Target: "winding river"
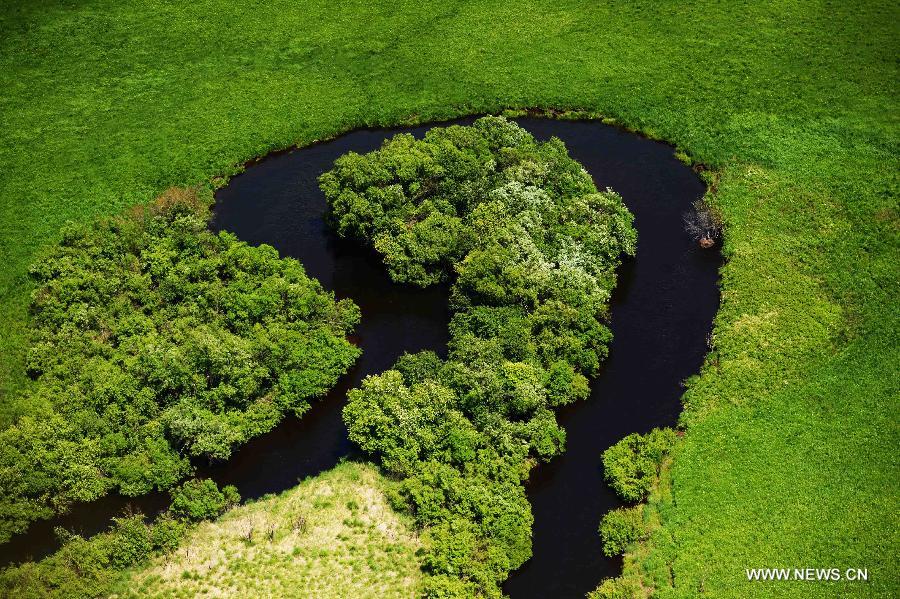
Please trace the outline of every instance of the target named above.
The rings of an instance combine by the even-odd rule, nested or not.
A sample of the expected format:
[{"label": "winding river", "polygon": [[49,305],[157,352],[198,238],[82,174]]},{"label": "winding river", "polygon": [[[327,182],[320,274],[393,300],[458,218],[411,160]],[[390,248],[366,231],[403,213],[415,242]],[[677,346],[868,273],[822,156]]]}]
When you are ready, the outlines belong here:
[{"label": "winding river", "polygon": [[[623,265],[611,306],[613,338],[608,358],[588,400],[565,408],[560,416],[568,438],[566,454],[534,470],[527,487],[535,518],[533,558],[510,577],[503,589],[512,597],[581,597],[605,577],[617,575],[621,560],[604,558],[596,529],[603,513],[621,504],[603,481],[600,459],[603,450],[627,434],[675,423],[680,409],[681,382],[699,369],[706,351],[706,339],[718,305],[717,273],[722,260],[719,251],[698,249],[682,230],[681,215],[706,189],[693,171],[675,159],[671,147],[594,121],[564,121],[524,118],[517,121],[541,140],[557,135],[594,178],[598,186],[616,189],[634,215],[639,237],[637,256]],[[252,165],[217,192],[213,229],[230,231],[251,244],[269,243],[283,254],[300,259],[308,273],[341,298],[350,297],[361,307],[362,319],[354,338],[364,353],[348,374],[300,420],[290,417],[270,433],[243,446],[226,464],[199,467],[199,475],[213,477],[219,484],[235,484],[245,499],[289,489],[300,479],[327,470],[353,451],[340,416],[347,390],[357,386],[364,376],[387,370],[401,353],[429,349],[445,354],[448,337],[447,288],[420,290],[391,283],[377,258],[353,244],[337,240],[324,225],[325,200],[315,180],[337,157],[350,150],[361,153],[377,148],[385,138],[404,130],[421,137],[429,126],[383,130],[357,130],[328,142],[274,154]],[[0,561],[7,563],[45,556],[59,546],[52,529],[58,525],[89,536],[106,528],[111,518],[129,507],[154,515],[166,507],[165,493],[136,498],[110,496],[93,503],[75,506],[69,514],[38,523],[0,548]],[[454,121],[466,125],[474,119]]]}]

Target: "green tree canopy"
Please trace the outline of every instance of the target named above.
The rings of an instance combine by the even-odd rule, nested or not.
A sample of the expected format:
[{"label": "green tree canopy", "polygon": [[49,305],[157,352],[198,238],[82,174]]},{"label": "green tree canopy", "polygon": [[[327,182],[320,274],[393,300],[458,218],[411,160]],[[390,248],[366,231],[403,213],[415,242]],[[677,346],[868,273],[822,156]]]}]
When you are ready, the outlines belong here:
[{"label": "green tree canopy", "polygon": [[213,233],[207,228],[208,203],[191,191],[169,192],[152,205],[88,226],[67,226],[60,241],[30,271],[37,284],[32,306],[34,333],[27,368],[36,381],[28,401],[41,408],[38,416],[24,417],[0,435],[0,540],[23,528],[30,519],[48,516],[72,501],[92,500],[115,488],[128,496],[171,487],[191,472],[189,458],[226,459],[239,444],[272,428],[289,412],[299,415],[309,409],[311,399],[325,394],[360,354],[345,338],[359,319],[359,309],[349,300],[336,301],[294,259],[283,259],[269,246],[251,247],[228,233]]},{"label": "green tree canopy", "polygon": [[604,322],[621,254],[634,254],[636,238],[631,215],[615,192],[599,192],[586,171],[569,156],[562,141],[537,142],[528,132],[503,118],[485,117],[468,126],[433,128],[420,140],[401,133],[366,155],[347,153],[319,180],[330,206],[330,219],[339,235],[356,239],[380,252],[392,280],[422,286],[450,280],[453,315],[448,359],[442,360],[429,351],[401,358],[392,370],[365,380],[360,388],[351,391],[344,416],[352,440],[379,458],[383,467],[403,479],[400,495],[420,524],[429,526],[430,549],[424,563],[432,575],[425,593],[434,597],[499,595],[499,584],[531,555],[531,514],[523,484],[533,463],[549,459],[563,450],[565,438],[552,409],[588,396],[587,376],[597,372],[612,337]]}]

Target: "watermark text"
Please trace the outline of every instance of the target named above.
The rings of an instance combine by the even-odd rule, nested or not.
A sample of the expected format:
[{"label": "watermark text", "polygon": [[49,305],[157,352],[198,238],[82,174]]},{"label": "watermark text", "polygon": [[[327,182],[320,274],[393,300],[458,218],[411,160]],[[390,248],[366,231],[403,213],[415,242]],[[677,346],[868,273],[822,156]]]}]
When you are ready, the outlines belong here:
[{"label": "watermark text", "polygon": [[852,581],[868,581],[869,575],[868,568],[808,568],[751,568],[745,570],[747,579],[751,581]]}]

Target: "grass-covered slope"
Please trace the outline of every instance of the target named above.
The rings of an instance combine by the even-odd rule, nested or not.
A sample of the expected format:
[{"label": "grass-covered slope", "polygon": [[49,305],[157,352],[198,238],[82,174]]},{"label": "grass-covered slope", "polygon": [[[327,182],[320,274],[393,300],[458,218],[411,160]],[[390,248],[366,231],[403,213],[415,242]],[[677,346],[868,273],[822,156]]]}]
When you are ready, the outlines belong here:
[{"label": "grass-covered slope", "polygon": [[385,493],[387,483],[374,467],[348,462],[279,494],[231,510],[218,520],[201,524],[189,533],[175,552],[157,558],[123,578],[114,597],[244,597],[401,598],[415,598],[421,582],[420,553],[423,543],[406,520],[397,516],[388,503]]},{"label": "grass-covered slope", "polygon": [[638,4],[573,1],[427,3],[271,3],[263,7],[219,0],[186,4],[147,2],[139,6],[96,0],[74,6],[53,1],[5,3],[0,15],[0,359],[5,416],[30,409],[14,402],[8,393],[23,386],[29,292],[27,268],[39,246],[57,240],[65,219],[86,220],[150,198],[169,185],[206,181],[271,148],[312,141],[360,124],[382,124],[531,105],[587,108],[672,142],[719,174],[714,196],[727,224],[723,297],[710,364],[688,393],[687,433],[677,446],[671,473],[672,495],[653,554],[654,583],[681,596],[833,596],[834,585],[747,583],[744,567],[825,565],[870,567],[870,583],[841,587],[841,592],[889,596],[896,588],[898,490],[896,486],[898,337],[897,64],[899,8],[885,2],[711,2]]}]

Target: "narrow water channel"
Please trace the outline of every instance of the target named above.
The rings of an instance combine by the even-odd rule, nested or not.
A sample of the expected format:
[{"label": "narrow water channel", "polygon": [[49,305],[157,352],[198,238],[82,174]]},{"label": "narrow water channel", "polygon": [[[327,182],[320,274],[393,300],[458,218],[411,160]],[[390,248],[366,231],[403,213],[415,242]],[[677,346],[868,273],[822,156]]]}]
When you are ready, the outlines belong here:
[{"label": "narrow water channel", "polygon": [[622,266],[611,304],[611,328],[614,334],[609,356],[592,385],[588,401],[566,407],[558,419],[567,432],[566,453],[534,470],[527,488],[534,515],[533,558],[507,580],[503,590],[513,598],[583,598],[601,579],[619,574],[622,560],[603,557],[597,528],[604,513],[622,504],[602,479],[601,453],[627,434],[676,423],[681,407],[682,381],[699,370],[708,347],[706,341],[720,299],[717,284],[721,255],[718,249],[704,250],[696,246],[682,228],[681,216],[706,190],[696,173],[675,159],[671,147],[599,123],[528,119],[520,122],[538,138],[558,137],[566,143],[572,157],[583,164],[600,188],[610,187],[619,192],[634,216],[638,237],[637,256]]},{"label": "narrow water channel", "polygon": [[[566,454],[535,470],[527,486],[535,517],[533,558],[510,577],[503,590],[512,597],[582,597],[604,577],[617,575],[621,563],[603,557],[596,529],[602,514],[620,503],[603,482],[600,457],[603,450],[627,434],[675,423],[680,409],[681,382],[699,369],[706,349],[706,337],[718,306],[717,273],[722,258],[717,250],[700,250],[682,230],[681,215],[705,190],[697,175],[674,158],[671,147],[595,122],[558,121],[527,118],[518,122],[540,139],[559,136],[602,188],[609,186],[619,192],[634,215],[639,237],[637,256],[623,265],[611,309],[614,338],[608,358],[586,401],[566,408],[560,417],[568,437]],[[404,130],[421,137],[429,126],[387,130],[359,130],[321,144],[272,155],[250,167],[217,192],[213,229],[230,231],[251,244],[268,243],[285,255],[300,259],[308,273],[341,298],[350,297],[361,307],[362,319],[354,339],[364,351],[359,361],[328,396],[317,402],[302,419],[289,418],[270,433],[245,445],[226,463],[211,467],[201,465],[199,474],[223,484],[235,484],[245,499],[291,488],[300,479],[328,469],[353,450],[340,417],[347,390],[357,386],[364,376],[388,369],[403,351],[446,350],[448,314],[446,287],[420,290],[391,283],[377,258],[355,245],[337,240],[324,225],[325,200],[315,180],[337,157],[350,150],[361,153],[377,148],[385,138]],[[53,529],[57,525],[88,535],[101,531],[128,506],[153,515],[166,506],[165,494],[136,498],[111,497],[74,508],[68,515],[38,523],[0,548],[0,563],[40,557],[58,548]]]}]

